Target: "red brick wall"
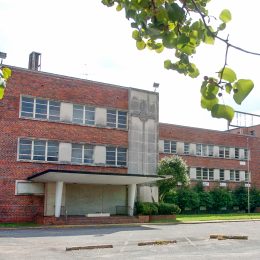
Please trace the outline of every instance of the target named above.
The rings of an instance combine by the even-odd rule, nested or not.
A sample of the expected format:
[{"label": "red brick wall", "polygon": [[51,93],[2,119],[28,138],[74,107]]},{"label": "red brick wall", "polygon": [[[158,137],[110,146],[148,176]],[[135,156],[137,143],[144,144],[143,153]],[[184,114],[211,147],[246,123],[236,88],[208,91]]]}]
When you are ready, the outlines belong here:
[{"label": "red brick wall", "polygon": [[[249,170],[251,173],[252,186],[260,187],[260,138],[255,137],[251,136],[218,131],[196,128],[176,125],[164,124],[160,124],[160,131],[159,135],[161,140],[169,139],[178,141],[199,144],[197,143],[206,144],[210,144],[222,146],[233,147],[249,148],[251,156],[249,163]],[[186,155],[181,155],[182,158],[187,162],[188,166],[193,167],[218,168],[219,169],[230,169],[241,170],[248,171],[248,164],[244,165],[240,165],[240,161],[236,159],[223,159],[219,158],[205,157]],[[231,188],[241,184],[240,183],[234,182],[228,182],[228,186]],[[170,156],[165,154],[160,154],[160,159],[164,156]],[[216,185],[209,181],[212,188]]]},{"label": "red brick wall", "polygon": [[43,215],[43,204],[44,200],[43,196],[15,196],[15,180],[22,180],[35,173],[43,171],[48,169],[94,171],[100,172],[127,173],[127,168],[104,167],[63,165],[52,163],[41,163],[17,162],[17,145],[18,137],[30,137],[69,142],[82,142],[105,145],[107,144],[127,147],[128,143],[128,132],[123,130],[109,129],[93,127],[26,119],[19,118],[20,95],[28,95],[67,102],[82,104],[87,104],[102,107],[108,107],[128,110],[128,89],[113,86],[100,83],[48,74],[13,68],[12,69],[13,73],[6,90],[4,99],[0,101],[0,191],[0,222],[11,222],[32,221],[38,214]]}]

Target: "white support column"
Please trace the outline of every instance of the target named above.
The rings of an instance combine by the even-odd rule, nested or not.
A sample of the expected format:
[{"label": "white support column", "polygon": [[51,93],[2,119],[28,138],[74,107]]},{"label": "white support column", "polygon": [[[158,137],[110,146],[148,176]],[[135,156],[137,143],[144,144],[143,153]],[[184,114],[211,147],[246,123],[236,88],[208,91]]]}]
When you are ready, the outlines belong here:
[{"label": "white support column", "polygon": [[135,195],[136,193],[136,184],[131,184],[129,185],[128,186],[128,214],[129,216],[133,216],[134,212]]},{"label": "white support column", "polygon": [[58,181],[57,183],[56,181],[56,186],[55,203],[55,217],[60,217],[61,211],[62,194],[63,188],[63,183],[62,181]]}]

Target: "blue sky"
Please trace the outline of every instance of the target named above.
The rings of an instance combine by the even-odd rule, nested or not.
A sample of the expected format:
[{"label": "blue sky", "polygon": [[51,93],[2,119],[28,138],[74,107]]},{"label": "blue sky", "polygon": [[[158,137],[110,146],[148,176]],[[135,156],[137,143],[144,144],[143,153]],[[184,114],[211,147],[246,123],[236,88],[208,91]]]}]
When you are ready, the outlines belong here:
[{"label": "blue sky", "polygon": [[[200,69],[202,75],[195,80],[179,75],[175,72],[163,70],[163,60],[174,57],[174,53],[168,52],[157,54],[150,51],[138,51],[135,46],[135,42],[131,37],[130,23],[125,18],[123,12],[118,13],[114,9],[103,6],[99,0],[76,0],[72,1],[64,0],[22,0],[0,0],[0,15],[1,19],[0,28],[0,51],[7,53],[6,64],[21,67],[27,67],[30,52],[35,51],[42,53],[42,71],[77,77],[129,87],[140,88],[153,91],[153,82],[160,83],[159,91],[160,95],[160,122],[215,129],[226,130],[226,120],[211,118],[210,113],[200,107],[200,96],[199,91],[201,79],[205,75],[212,75],[222,67],[224,63],[225,46],[221,43],[216,43],[216,47],[203,45],[198,51],[194,58]],[[227,8],[231,10],[233,18],[223,37],[229,36],[230,42],[249,50],[260,52],[260,46],[258,38],[258,20],[260,3],[255,0],[248,0],[246,4],[242,1],[232,0],[213,0],[210,9],[216,17],[222,9]],[[228,61],[228,65],[236,71],[239,78],[248,78],[254,80],[255,88],[249,97],[244,102],[242,106],[238,106],[230,100],[225,98],[224,103],[230,102],[238,110],[253,113],[260,114],[260,86],[259,73],[260,57],[248,55],[230,49]]]}]

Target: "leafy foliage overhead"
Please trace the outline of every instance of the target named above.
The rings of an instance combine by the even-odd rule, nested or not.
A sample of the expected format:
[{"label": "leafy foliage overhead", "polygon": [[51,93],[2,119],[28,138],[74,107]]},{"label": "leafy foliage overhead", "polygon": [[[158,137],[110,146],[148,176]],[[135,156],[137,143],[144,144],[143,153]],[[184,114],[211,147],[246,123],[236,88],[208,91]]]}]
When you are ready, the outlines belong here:
[{"label": "leafy foliage overhead", "polygon": [[0,101],[3,98],[5,89],[6,88],[6,84],[8,79],[11,75],[11,70],[8,68],[0,68]]},{"label": "leafy foliage overhead", "polygon": [[[102,0],[103,4],[109,7],[116,5],[116,11],[124,10],[126,18],[131,21],[131,27],[133,28],[132,37],[136,42],[137,49],[142,50],[146,48],[153,50],[159,53],[165,49],[171,49],[175,56],[174,60],[169,59],[164,62],[164,67],[169,70],[173,70],[193,78],[197,78],[200,74],[199,69],[191,60],[199,46],[203,43],[214,45],[216,38],[226,44],[225,63],[223,67],[218,69],[219,73],[211,77],[205,76],[201,86],[201,107],[211,111],[212,116],[218,118],[224,118],[229,121],[233,119],[234,111],[232,107],[221,103],[219,97],[223,98],[223,94],[232,95],[235,102],[239,105],[252,90],[254,86],[253,82],[248,79],[237,79],[237,75],[232,69],[227,67],[227,61],[228,49],[231,47],[251,54],[260,55],[260,54],[247,51],[241,48],[229,43],[228,39],[219,38],[219,32],[225,30],[227,23],[231,21],[232,17],[231,12],[225,8],[220,14],[218,18],[210,16],[207,4],[212,0]],[[212,20],[217,21],[217,26],[213,26]]]}]

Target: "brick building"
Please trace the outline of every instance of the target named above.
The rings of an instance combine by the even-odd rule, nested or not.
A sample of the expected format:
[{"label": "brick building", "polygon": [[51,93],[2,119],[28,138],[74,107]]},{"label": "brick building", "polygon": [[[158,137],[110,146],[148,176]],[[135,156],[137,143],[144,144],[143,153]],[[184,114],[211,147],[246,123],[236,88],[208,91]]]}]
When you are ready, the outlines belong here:
[{"label": "brick building", "polygon": [[173,154],[180,154],[189,164],[190,177],[192,181],[202,180],[205,186],[224,186],[231,187],[242,184],[251,184],[260,188],[259,167],[260,152],[259,125],[248,132],[224,132],[159,123],[159,102],[158,93],[137,89],[123,87],[37,71],[37,66],[30,66],[30,69],[12,67],[12,76],[8,83],[4,98],[0,103],[0,222],[23,221],[33,221],[38,217],[46,219],[57,219],[62,215],[86,215],[91,216],[97,213],[116,215],[121,211],[133,216],[134,201],[158,201],[158,190],[154,182],[164,177],[156,176],[156,169],[159,158]]}]

